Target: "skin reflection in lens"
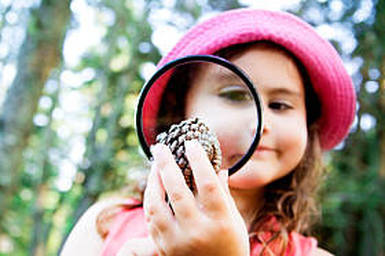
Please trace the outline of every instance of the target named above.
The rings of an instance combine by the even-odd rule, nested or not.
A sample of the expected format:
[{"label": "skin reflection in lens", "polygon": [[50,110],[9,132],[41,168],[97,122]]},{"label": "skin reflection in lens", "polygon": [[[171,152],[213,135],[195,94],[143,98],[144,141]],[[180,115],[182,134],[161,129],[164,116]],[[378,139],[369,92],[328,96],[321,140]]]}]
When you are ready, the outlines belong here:
[{"label": "skin reflection in lens", "polygon": [[228,69],[219,65],[210,63],[201,63],[195,72],[195,75],[190,83],[190,88],[187,93],[186,102],[186,117],[188,118],[197,116],[202,118],[207,125],[216,133],[220,143],[223,156],[222,168],[230,168],[245,154],[253,140],[256,131],[257,121],[257,114],[255,104],[252,96],[248,88],[245,84],[235,73]]}]

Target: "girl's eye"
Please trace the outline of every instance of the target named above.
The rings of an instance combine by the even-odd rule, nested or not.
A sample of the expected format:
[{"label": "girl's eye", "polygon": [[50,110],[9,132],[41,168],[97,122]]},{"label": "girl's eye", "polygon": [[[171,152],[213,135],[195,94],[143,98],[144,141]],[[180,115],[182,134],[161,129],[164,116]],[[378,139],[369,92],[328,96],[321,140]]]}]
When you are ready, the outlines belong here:
[{"label": "girl's eye", "polygon": [[221,89],[219,93],[219,97],[223,98],[232,102],[240,103],[242,102],[246,102],[252,100],[252,96],[250,94],[248,90],[238,86],[232,86],[230,87],[226,87]]},{"label": "girl's eye", "polygon": [[273,109],[274,110],[278,110],[280,111],[289,109],[293,108],[290,105],[284,102],[280,102],[276,101],[278,102],[273,102],[269,103],[269,108]]}]

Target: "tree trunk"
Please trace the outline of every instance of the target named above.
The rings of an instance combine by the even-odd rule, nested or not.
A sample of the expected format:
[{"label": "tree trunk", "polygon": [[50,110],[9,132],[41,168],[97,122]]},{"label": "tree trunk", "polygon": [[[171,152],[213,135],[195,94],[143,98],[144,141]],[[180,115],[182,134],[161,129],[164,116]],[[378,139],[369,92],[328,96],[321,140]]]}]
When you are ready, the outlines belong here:
[{"label": "tree trunk", "polygon": [[[379,97],[378,104],[380,113],[380,117],[378,119],[379,142],[380,144],[380,154],[379,174],[382,179],[385,180],[385,128],[384,130],[385,124],[385,80],[381,79],[379,89]],[[377,30],[381,43],[385,42],[385,32],[383,29],[383,24],[385,24],[385,0],[380,0],[377,5],[377,20],[376,24],[379,24]],[[385,60],[384,51],[382,51],[382,56],[380,69],[381,75],[382,79],[385,75]]]},{"label": "tree trunk", "polygon": [[31,212],[33,223],[31,234],[31,240],[30,244],[29,255],[39,256],[46,254],[46,239],[53,222],[52,218],[43,218],[46,213],[43,206],[48,191],[49,193],[49,180],[50,176],[49,171],[49,160],[47,148],[50,148],[54,139],[54,132],[51,127],[52,126],[53,112],[57,106],[60,92],[59,88],[52,97],[53,103],[49,110],[49,121],[43,132],[41,143],[36,149],[36,153],[39,160],[39,174],[36,179],[33,189],[36,193],[35,194],[34,205]]},{"label": "tree trunk", "polygon": [[52,69],[58,66],[61,61],[61,52],[68,21],[70,20],[70,4],[71,0],[43,0],[39,8],[32,11],[31,16],[31,23],[28,30],[25,41],[21,47],[18,59],[17,74],[10,88],[9,88],[4,102],[3,111],[0,116],[0,192],[0,212],[7,208],[23,163],[23,150],[26,146],[32,129],[32,120],[37,108],[39,98],[42,94],[45,83],[49,76]]}]

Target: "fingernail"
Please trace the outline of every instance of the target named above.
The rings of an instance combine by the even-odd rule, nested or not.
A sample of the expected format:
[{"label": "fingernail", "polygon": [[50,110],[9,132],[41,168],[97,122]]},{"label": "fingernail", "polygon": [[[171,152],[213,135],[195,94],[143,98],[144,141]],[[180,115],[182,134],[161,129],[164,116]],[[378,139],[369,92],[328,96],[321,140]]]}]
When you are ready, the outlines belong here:
[{"label": "fingernail", "polygon": [[158,157],[160,153],[161,147],[160,149],[161,145],[162,144],[157,143],[159,144],[151,145],[150,150],[154,158]]},{"label": "fingernail", "polygon": [[168,147],[163,144],[159,143],[158,144],[151,146],[150,150],[153,156],[153,161],[158,167],[159,168],[163,168],[166,163],[167,156],[164,150]]},{"label": "fingernail", "polygon": [[195,140],[189,140],[185,141],[185,144],[186,150],[190,151],[191,150],[195,148],[197,148],[197,147],[199,143],[198,141],[194,139]]},{"label": "fingernail", "polygon": [[227,180],[228,178],[228,170],[227,169],[223,169],[219,171],[218,175],[224,179]]}]

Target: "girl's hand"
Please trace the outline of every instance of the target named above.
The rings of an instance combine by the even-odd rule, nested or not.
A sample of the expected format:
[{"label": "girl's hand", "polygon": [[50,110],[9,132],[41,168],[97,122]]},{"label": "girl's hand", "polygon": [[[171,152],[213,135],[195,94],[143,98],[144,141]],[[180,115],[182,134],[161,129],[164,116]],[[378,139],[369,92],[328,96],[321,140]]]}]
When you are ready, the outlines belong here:
[{"label": "girl's hand", "polygon": [[[228,176],[227,171],[221,171],[218,177],[215,172],[204,150],[198,142],[194,141],[185,142],[187,157],[192,169],[197,189],[196,197],[190,190],[186,184],[182,173],[167,146],[158,144],[151,149],[154,159],[144,198],[144,209],[151,237],[158,248],[160,255],[172,256],[177,255],[217,255],[236,256],[249,255],[249,241],[246,226],[230,194],[227,183]],[[168,195],[174,214],[165,200],[165,192]]]}]

